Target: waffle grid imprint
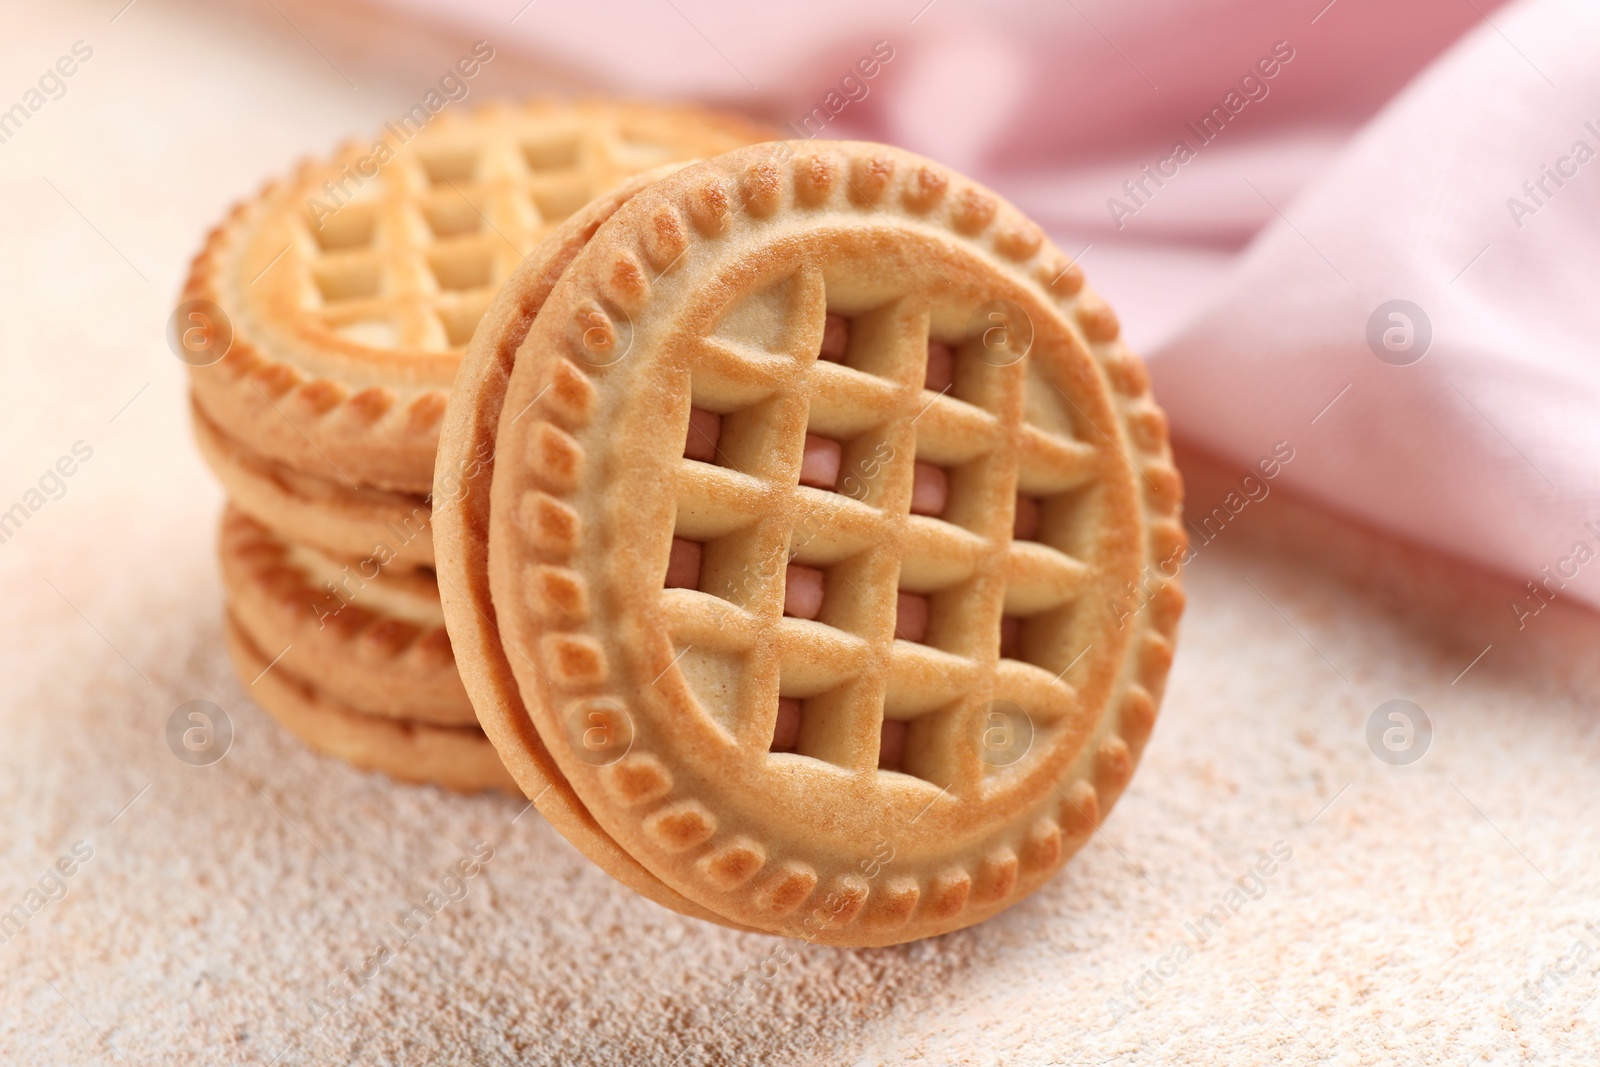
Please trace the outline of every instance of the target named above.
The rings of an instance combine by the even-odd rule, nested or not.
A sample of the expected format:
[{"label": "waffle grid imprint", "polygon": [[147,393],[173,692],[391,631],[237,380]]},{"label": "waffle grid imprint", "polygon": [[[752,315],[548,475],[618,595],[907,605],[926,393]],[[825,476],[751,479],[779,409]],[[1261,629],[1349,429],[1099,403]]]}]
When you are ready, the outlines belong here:
[{"label": "waffle grid imprint", "polygon": [[[734,922],[832,944],[892,943],[976,923],[1040,884],[1094,829],[1126,783],[1155,717],[1183,597],[1151,564],[1182,551],[1178,480],[1142,367],[1119,340],[1116,320],[1037,230],[989,194],[916,157],[877,145],[746,148],[655,182],[616,213],[568,269],[533,324],[506,389],[491,498],[489,572],[503,643],[532,721],[575,792],[609,835],[670,887]],[[572,722],[606,724],[615,750],[584,752]],[[1140,612],[1119,614],[1113,604],[1135,585],[1149,586]],[[984,309],[1005,307],[997,342]]]},{"label": "waffle grid imprint", "polygon": [[[286,255],[286,277],[300,279],[300,306],[306,325],[374,349],[429,352],[463,348],[498,287],[550,227],[625,177],[681,156],[681,151],[631,136],[618,120],[573,114],[564,121],[479,120],[466,130],[440,130],[421,147],[401,151],[365,183],[345,182],[320,191],[312,187],[305,210],[294,213],[297,235]],[[335,173],[351,174],[351,163],[370,154],[348,150]]]},{"label": "waffle grid imprint", "polygon": [[[809,435],[844,439],[836,489],[800,485],[801,441],[768,441],[775,410],[729,410],[711,463],[684,458],[676,477],[678,534],[714,535],[703,553],[699,589],[668,589],[663,607],[675,644],[686,653],[742,659],[734,732],[742,745],[772,736],[776,725],[751,712],[778,706],[779,696],[805,701],[795,745],[796,752],[857,771],[881,766],[881,720],[910,723],[901,770],[960,796],[1015,762],[995,731],[1050,730],[1072,713],[1076,694],[1063,676],[1077,651],[1058,638],[1036,663],[998,656],[1003,613],[1008,609],[1054,618],[1063,631],[1087,575],[1086,565],[1048,544],[1012,540],[1013,514],[993,503],[1014,498],[1019,482],[1056,500],[1091,491],[1103,457],[1090,446],[1053,436],[1024,422],[1008,430],[998,416],[1022,408],[1025,366],[1020,354],[977,338],[956,340],[960,392],[977,403],[916,387],[927,380],[930,316],[924,301],[906,295],[854,318],[844,361],[806,360],[790,397],[765,402],[796,407]],[[785,393],[787,368],[712,337],[690,358],[691,395],[700,411],[737,404],[739,395],[718,385],[729,379],[772,398]],[[822,607],[815,619],[784,617],[786,570],[792,561],[824,573]],[[948,499],[938,517],[911,514],[915,463],[927,459],[948,470]],[[921,642],[896,637],[897,597],[902,590],[931,598],[929,629]],[[824,327],[816,316],[788,316],[775,350],[801,353]],[[822,286],[817,270],[781,283],[794,306],[819,309]],[[1083,516],[1064,513],[1049,532],[1059,545],[1081,538]]]},{"label": "waffle grid imprint", "polygon": [[308,162],[235,207],[194,260],[183,295],[231,327],[231,344],[216,363],[191,367],[196,399],[205,414],[256,453],[346,486],[367,486],[426,494],[439,430],[460,356],[495,294],[516,267],[561,220],[629,176],[666,164],[712,155],[765,137],[766,130],[735,118],[693,109],[595,101],[533,101],[519,105],[492,103],[471,111],[444,111],[418,131],[391,123],[371,139],[348,142],[329,159]]}]

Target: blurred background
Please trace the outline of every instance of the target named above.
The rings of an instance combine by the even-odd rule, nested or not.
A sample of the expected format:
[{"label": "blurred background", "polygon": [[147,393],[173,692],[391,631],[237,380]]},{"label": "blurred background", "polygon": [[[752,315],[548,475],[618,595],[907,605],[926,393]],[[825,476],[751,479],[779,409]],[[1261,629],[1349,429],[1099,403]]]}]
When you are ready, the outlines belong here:
[{"label": "blurred background", "polygon": [[[1216,1062],[1408,1062],[1580,1062],[1593,1046],[1599,985],[1592,961],[1561,970],[1599,913],[1592,819],[1600,553],[1600,163],[1600,12],[1560,0],[1058,0],[826,0],[791,6],[684,0],[390,0],[68,0],[7,10],[0,52],[0,511],[23,499],[63,454],[92,455],[1,547],[0,718],[0,907],[78,836],[104,855],[26,939],[1,945],[0,1044],[8,1062],[619,1062],[624,1048],[647,1062]],[[985,927],[919,946],[854,954],[804,947],[796,965],[738,995],[771,943],[709,929],[627,897],[516,804],[402,789],[301,752],[251,707],[221,657],[213,542],[221,496],[189,442],[183,366],[164,345],[165,324],[204,233],[265,181],[409,110],[480,40],[494,55],[446,106],[548,93],[686,100],[739,109],[808,137],[881,139],[933,157],[989,184],[1039,221],[1116,310],[1174,424],[1194,537],[1256,461],[1287,444],[1293,463],[1190,569],[1191,608],[1157,739],[1116,818],[1050,890]],[[382,918],[478,835],[502,848],[488,885],[329,1032],[305,1006],[329,976],[362,959]],[[1124,991],[1257,855],[1282,838],[1301,851],[1249,917],[1145,999]],[[206,778],[170,759],[160,733],[172,706],[201,695],[236,710],[237,750]],[[1365,740],[1374,708],[1399,697],[1429,709],[1434,751],[1400,769]]]},{"label": "blurred background", "polygon": [[[1040,221],[1118,310],[1131,343],[1152,362],[1161,396],[1182,439],[1247,467],[1278,440],[1309,444],[1284,484],[1398,534],[1525,580],[1569,553],[1600,496],[1595,467],[1594,303],[1587,299],[1599,189],[1568,156],[1596,115],[1584,8],[1551,0],[1502,8],[1491,0],[1103,3],[824,3],[767,10],[688,0],[588,5],[398,0],[386,5],[265,0],[191,7],[137,0],[17,14],[0,58],[12,86],[0,168],[10,214],[1,342],[18,355],[4,369],[8,394],[89,418],[82,383],[55,373],[54,352],[122,352],[108,373],[128,396],[150,380],[175,385],[178,368],[151,346],[199,238],[229,205],[300,159],[372,130],[422,99],[474,41],[486,41],[495,58],[445,106],[461,108],[495,95],[602,94],[691,100],[746,110],[803,136],[876,138],[923,152],[990,184]],[[1368,322],[1395,299],[1420,311],[1420,364],[1401,369],[1372,356]],[[75,47],[91,55],[69,79],[46,73]],[[1568,595],[1600,601],[1600,577],[1578,573]],[[29,455],[19,420],[9,421],[7,458]]]}]

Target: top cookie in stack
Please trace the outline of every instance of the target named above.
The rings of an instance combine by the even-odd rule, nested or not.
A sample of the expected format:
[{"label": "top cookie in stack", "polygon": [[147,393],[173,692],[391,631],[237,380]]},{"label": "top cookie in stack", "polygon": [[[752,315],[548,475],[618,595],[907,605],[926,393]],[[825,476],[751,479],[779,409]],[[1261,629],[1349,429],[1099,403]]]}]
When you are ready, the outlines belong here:
[{"label": "top cookie in stack", "polygon": [[[420,129],[390,125],[374,140],[348,142],[329,160],[307,163],[234,209],[194,260],[177,326],[202,328],[183,352],[192,369],[193,420],[201,449],[238,510],[288,542],[392,576],[433,563],[429,502],[440,424],[462,351],[502,282],[551,230],[595,197],[632,175],[766,139],[771,133],[744,121],[695,109],[603,102],[534,102],[439,114]],[[328,649],[306,649],[334,628],[316,625],[273,667],[297,682],[302,700],[327,703],[312,663],[327,662]],[[391,629],[385,598],[326,582],[331,611],[358,604],[341,622]],[[368,702],[340,710],[410,723],[410,712],[388,706],[376,684]],[[278,650],[234,618],[266,662]]]},{"label": "top cookie in stack", "polygon": [[[322,503],[362,514],[398,502],[372,493],[429,494],[440,425],[461,353],[500,285],[554,225],[626,177],[672,162],[710,156],[768,137],[769,132],[740,120],[698,110],[603,102],[537,102],[520,106],[492,105],[461,115],[444,112],[402,145],[392,132],[373,142],[349,142],[329,161],[303,164],[288,181],[270,183],[257,198],[238,204],[195,259],[183,299],[212,301],[226,316],[233,340],[223,359],[192,369],[196,413],[273,472],[289,471],[294,495],[330,494]],[[314,486],[304,476],[323,478],[332,486]],[[287,531],[302,537],[311,532],[298,525]]]}]

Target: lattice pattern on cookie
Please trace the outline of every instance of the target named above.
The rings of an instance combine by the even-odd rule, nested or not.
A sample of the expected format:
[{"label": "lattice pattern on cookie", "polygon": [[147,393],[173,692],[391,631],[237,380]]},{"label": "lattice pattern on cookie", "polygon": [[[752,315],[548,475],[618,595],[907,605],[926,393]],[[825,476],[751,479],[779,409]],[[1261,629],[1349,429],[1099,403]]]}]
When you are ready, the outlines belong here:
[{"label": "lattice pattern on cookie", "polygon": [[[690,361],[691,404],[678,480],[678,534],[665,567],[669,626],[681,648],[720,652],[722,680],[738,664],[737,703],[749,720],[724,723],[743,743],[818,758],[851,770],[899,770],[960,794],[979,788],[986,768],[967,733],[993,700],[1013,703],[1045,731],[1074,708],[1073,687],[1061,677],[1074,654],[1063,633],[1030,623],[1024,642],[1033,658],[1000,659],[1002,614],[1065,615],[1087,580],[1088,566],[1052,544],[1012,539],[1019,463],[1029,463],[1031,487],[1073,486],[1081,494],[1094,474],[1094,454],[1027,426],[1008,431],[996,413],[1023,404],[1024,368],[1018,361],[975,362],[963,371],[965,401],[948,396],[960,349],[980,344],[930,338],[933,310],[918,295],[905,296],[853,315],[816,314],[827,303],[821,273],[805,270],[789,281],[789,313],[766,353],[707,337]],[[1053,510],[1043,527],[1060,542],[1072,517]],[[804,436],[773,436],[784,425],[804,425]],[[736,381],[743,395],[718,386]],[[732,608],[705,602],[714,595]]]},{"label": "lattice pattern on cookie", "polygon": [[[304,324],[367,347],[405,351],[442,351],[463,349],[500,285],[550,228],[596,196],[633,173],[696,154],[691,143],[669,144],[629,121],[625,111],[574,108],[558,114],[489,106],[460,121],[441,120],[374,167],[371,146],[347,147],[331,169],[314,173],[317,180],[333,175],[328,185],[309,188],[305,211],[297,212],[292,227],[297,236],[284,256],[290,271],[305,279],[299,301]],[[363,181],[360,175],[374,168],[377,175]]]},{"label": "lattice pattern on cookie", "polygon": [[739,119],[696,109],[599,101],[532,101],[441,113],[419,131],[404,122],[387,125],[378,139],[347,143],[331,159],[304,162],[288,180],[270,182],[259,194],[235,206],[194,260],[182,297],[214,304],[233,327],[232,343],[220,361],[191,370],[197,401],[206,414],[254,452],[339,483],[421,494],[431,489],[435,447],[459,358],[501,285],[558,220],[648,169],[710,155],[767,137],[768,131]]},{"label": "lattice pattern on cookie", "polygon": [[[599,693],[636,703],[644,725],[631,752],[596,772],[568,759],[568,774],[607,828],[672,885],[751,926],[834,943],[880,944],[952,929],[987,915],[1033,887],[1086,839],[1124,787],[1154,718],[1183,598],[1175,581],[1159,586],[1140,616],[1067,659],[1091,604],[1182,541],[1176,476],[1139,362],[1118,342],[1115,321],[1034,226],[937,166],[879,146],[752,148],[661,182],[625,228],[573,267],[574,291],[534,323],[542,343],[567,352],[513,379],[511,394],[597,452],[593,473],[616,457],[594,417],[597,396],[671,398],[671,406],[629,410],[657,436],[681,432],[686,453],[668,469],[638,468],[626,506],[551,485],[530,466],[496,487],[496,535],[640,606],[623,624],[592,619],[549,633],[512,609],[523,584],[513,569],[493,579],[506,592],[511,639],[540,657],[544,673],[517,672],[542,734],[553,736],[573,700]],[[908,242],[944,228],[980,253],[971,278],[1006,260],[995,282],[1044,316],[1050,370],[1093,416],[1036,410],[1030,385],[1003,359],[995,391],[964,388],[962,309],[925,305],[914,281],[886,300],[881,283],[898,271],[870,271],[865,290],[837,292],[825,278],[833,241],[809,243],[790,213],[815,208],[901,228]],[[1067,711],[1047,726],[1050,756],[986,782],[965,731],[1001,693],[1042,705],[1065,695]],[[753,248],[770,219],[774,259],[793,275],[736,305],[717,326],[672,331],[634,324],[705,312],[722,291],[684,293],[714,263],[752,284],[748,259],[732,264],[717,242],[730,235],[735,253]],[[668,489],[678,517],[671,551],[630,555],[623,579],[594,549],[645,506],[658,516]],[[857,859],[886,821],[917,848],[886,875],[861,877]],[[887,350],[852,350],[850,326],[893,305],[914,321]],[[851,442],[876,434],[890,450],[856,493],[846,490]],[[941,632],[936,603],[941,596],[973,596],[987,625]],[[758,409],[781,447],[741,453],[740,414]],[[838,472],[804,472],[807,430],[838,445]],[[926,515],[912,512],[918,460],[943,472],[945,497],[925,486]],[[584,406],[539,399],[554,380],[590,381]],[[991,507],[949,511],[965,468]],[[991,450],[960,454],[986,415],[1004,430]],[[694,407],[715,415],[714,444],[693,443]],[[965,427],[959,436],[920,428],[924,409]],[[932,703],[931,711],[885,714],[906,693]],[[864,395],[882,402],[877,423],[852,413]],[[827,359],[827,302],[844,318]],[[872,593],[828,601],[845,576]],[[940,790],[907,774],[871,773],[876,764],[923,772]],[[740,578],[724,588],[712,545]],[[643,391],[604,381],[630,349],[618,373]],[[1041,638],[1052,611],[1072,624]],[[1095,548],[1081,557],[1058,547],[1082,539]],[[943,293],[922,264],[905,272]],[[942,232],[934,255],[962,256]],[[952,685],[935,672],[949,665],[967,671]],[[820,514],[816,537],[796,537]],[[939,684],[959,695],[941,706]]]}]

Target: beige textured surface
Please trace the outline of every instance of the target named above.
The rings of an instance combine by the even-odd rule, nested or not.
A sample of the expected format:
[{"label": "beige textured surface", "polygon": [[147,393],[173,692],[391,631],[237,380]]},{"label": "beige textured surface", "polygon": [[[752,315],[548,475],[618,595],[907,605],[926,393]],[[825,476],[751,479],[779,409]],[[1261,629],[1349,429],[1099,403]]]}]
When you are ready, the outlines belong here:
[{"label": "beige textured surface", "polygon": [[[1274,495],[1204,549],[1190,571],[1191,612],[1163,714],[1140,771],[1106,828],[1050,885],[991,923],[932,941],[882,951],[792,947],[677,917],[618,886],[512,801],[405,788],[307,753],[247,701],[224,661],[207,500],[109,534],[97,500],[4,547],[3,697],[0,804],[13,818],[0,860],[0,898],[8,907],[80,838],[96,855],[0,954],[0,1057],[9,1063],[117,1063],[96,1028],[132,1062],[271,1063],[365,1062],[671,1062],[848,1062],[863,1043],[884,1063],[1283,1063],[1577,1063],[1595,1040],[1593,963],[1561,982],[1511,1030],[1505,1001],[1585,935],[1600,889],[1593,859],[1594,684],[1572,666],[1600,635],[1594,619],[1552,606],[1520,635],[1505,627],[1504,588],[1336,529],[1325,541],[1291,524],[1293,501]],[[1279,839],[1295,855],[1145,1006],[1113,1026],[1106,1001],[1143,973]],[[1365,748],[1361,728],[1374,705],[1399,694],[1419,701],[1437,724],[1435,748],[1414,768],[1384,767]],[[161,738],[171,708],[197,695],[229,708],[238,733],[232,752],[210,769],[180,765]],[[417,904],[471,849],[475,837],[497,850],[484,871],[404,948],[389,922]],[[309,1000],[384,945],[396,953],[347,1009],[321,1029]],[[1339,549],[1372,580],[1361,590],[1315,568]],[[1245,582],[1250,580],[1351,680],[1349,684]],[[42,582],[52,580],[151,684]],[[1267,534],[1304,547],[1300,558],[1271,549]],[[1496,646],[1453,687],[1451,681],[1488,641]],[[176,452],[201,498],[204,475]],[[181,418],[180,393],[162,402]]]},{"label": "beige textured surface", "polygon": [[[773,960],[775,942],[683,919],[625,892],[510,800],[404,788],[308,753],[248,703],[225,660],[212,540],[221,497],[187,438],[183,369],[157,341],[193,240],[230,198],[307,145],[326,146],[421,91],[388,69],[440,70],[458,54],[456,41],[412,48],[377,38],[368,57],[333,54],[364,87],[358,97],[269,9],[218,14],[142,0],[111,27],[107,7],[63,5],[17,17],[0,50],[7,70],[39,70],[80,36],[93,36],[97,58],[0,153],[8,231],[0,275],[0,504],[9,507],[80,438],[94,454],[0,551],[0,812],[0,908],[9,909],[79,839],[95,854],[0,952],[0,1061],[8,1064],[603,1063],[882,1063],[1548,1064],[1593,1062],[1600,997],[1593,954],[1513,1022],[1505,1003],[1600,923],[1597,861],[1595,620],[1555,603],[1518,632],[1504,602],[1513,590],[1292,515],[1287,496],[1248,506],[1190,568],[1184,635],[1162,716],[1140,770],[1106,828],[1050,886],[995,921],[943,939],[889,950],[799,949]],[[1139,1010],[1114,1027],[1106,1006],[1278,839],[1295,857]],[[308,1000],[399,936],[388,926],[472,855],[473,836],[493,843],[494,859],[321,1030]],[[1371,708],[1397,695],[1419,701],[1437,724],[1434,750],[1408,770],[1378,764],[1361,735]],[[238,731],[233,751],[210,769],[179,764],[162,738],[172,708],[196,696],[225,705]],[[151,280],[144,282],[41,179],[47,175]],[[1205,511],[1226,491],[1190,471],[1190,502]],[[1308,429],[1299,448],[1333,447],[1323,424]],[[326,29],[313,12],[283,5],[310,34]],[[220,149],[195,133],[240,130]],[[1341,680],[1294,626],[1348,676]],[[1358,584],[1327,573],[1340,560]]]}]

